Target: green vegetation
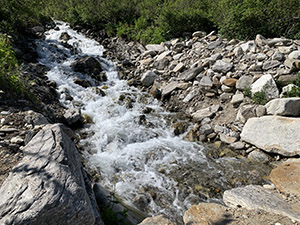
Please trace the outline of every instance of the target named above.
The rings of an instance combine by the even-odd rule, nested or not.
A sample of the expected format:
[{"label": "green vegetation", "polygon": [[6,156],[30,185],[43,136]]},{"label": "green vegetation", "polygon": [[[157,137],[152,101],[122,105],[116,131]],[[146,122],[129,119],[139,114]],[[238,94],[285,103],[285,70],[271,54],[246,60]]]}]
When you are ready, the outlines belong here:
[{"label": "green vegetation", "polygon": [[261,92],[257,92],[252,95],[252,100],[255,104],[264,105],[268,102],[266,95],[267,94],[263,91],[259,91]]},{"label": "green vegetation", "polygon": [[7,37],[3,36],[5,35],[0,35],[0,90],[7,92],[5,91],[7,91],[13,95],[23,97],[30,97],[25,84],[28,83],[23,79],[22,79],[20,75],[18,63],[13,50],[12,49],[10,42]]},{"label": "green vegetation", "polygon": [[95,31],[105,30],[107,34],[124,36],[130,39],[146,42],[158,43],[171,38],[184,36],[185,32],[193,32],[197,30],[205,31],[218,30],[220,34],[228,38],[246,39],[254,38],[259,33],[266,37],[284,36],[288,38],[300,38],[300,0],[212,0],[105,0],[67,0],[63,1],[55,0],[2,0],[0,8],[0,32],[19,32],[27,27],[42,23],[51,16],[55,19],[67,21],[74,25],[79,25]]},{"label": "green vegetation", "polygon": [[42,2],[39,0],[1,0],[0,9],[0,33],[17,34],[26,32],[28,28],[41,24],[45,23],[49,18],[45,17],[41,11],[42,6]]},{"label": "green vegetation", "polygon": [[292,90],[290,90],[283,94],[283,97],[287,97],[285,98],[292,97],[300,97],[300,73],[299,71],[297,79],[293,82],[290,83],[296,85],[290,89]]},{"label": "green vegetation", "polygon": [[250,98],[251,98],[251,99],[253,103],[263,105],[267,103],[268,102],[265,91],[255,92],[257,93],[252,93],[251,90],[250,86],[248,86],[243,89],[243,91],[244,95]]}]

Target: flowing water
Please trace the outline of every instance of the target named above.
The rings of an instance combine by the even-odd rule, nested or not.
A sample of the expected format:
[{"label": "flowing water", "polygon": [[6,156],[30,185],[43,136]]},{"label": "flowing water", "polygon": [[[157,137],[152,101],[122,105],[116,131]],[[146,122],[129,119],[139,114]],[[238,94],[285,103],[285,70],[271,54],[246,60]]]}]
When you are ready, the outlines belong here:
[{"label": "flowing water", "polygon": [[[213,160],[206,156],[207,149],[203,145],[186,141],[181,137],[175,136],[166,118],[173,115],[164,110],[157,101],[146,94],[133,87],[128,86],[124,80],[120,80],[115,64],[101,57],[104,49],[100,44],[71,29],[66,23],[57,22],[57,28],[46,32],[46,39],[37,41],[40,58],[39,62],[51,69],[47,74],[48,78],[56,82],[61,103],[68,108],[80,107],[82,112],[92,118],[93,123],[85,128],[90,135],[81,144],[86,146],[87,150],[84,155],[90,168],[95,169],[100,176],[101,185],[118,195],[124,202],[140,209],[149,215],[165,214],[170,218],[179,221],[185,210],[193,204],[205,201],[222,201],[217,199],[225,189],[246,183],[246,179],[259,180],[264,172],[262,165],[250,164],[243,159],[229,158],[222,158]],[[93,56],[99,60],[109,80],[100,84],[87,75],[72,71],[70,66],[74,61],[83,56]],[[86,88],[74,83],[74,78],[90,80],[91,86]],[[64,31],[69,34],[68,46],[62,44],[59,38]],[[95,92],[96,85],[105,92],[105,96],[100,95]],[[141,113],[146,108],[151,108],[152,112],[148,114]],[[67,98],[70,94],[73,99]]]}]

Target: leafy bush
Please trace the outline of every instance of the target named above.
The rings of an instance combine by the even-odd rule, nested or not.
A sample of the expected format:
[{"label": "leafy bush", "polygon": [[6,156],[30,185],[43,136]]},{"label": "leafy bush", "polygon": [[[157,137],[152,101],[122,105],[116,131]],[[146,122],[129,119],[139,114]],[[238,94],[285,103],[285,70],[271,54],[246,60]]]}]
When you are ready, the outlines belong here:
[{"label": "leafy bush", "polygon": [[1,0],[0,9],[0,32],[5,33],[13,33],[15,34],[24,32],[26,29],[45,22],[48,20],[41,12],[42,4],[40,0]]},{"label": "leafy bush", "polygon": [[296,38],[300,36],[300,0],[288,0],[284,1],[280,0],[219,0],[211,13],[211,18],[217,25],[219,27],[220,33],[227,37],[231,38],[246,39],[251,39],[255,38],[255,35],[259,33],[267,37],[284,36],[292,38]]},{"label": "leafy bush", "polygon": [[4,91],[9,93],[14,96],[26,97],[30,97],[28,90],[25,85],[27,82],[22,79],[21,79],[17,60],[14,51],[13,51],[9,41],[5,36],[1,35],[0,36],[0,89]]},{"label": "leafy bush", "polygon": [[266,95],[267,94],[263,91],[259,92],[257,92],[252,94],[252,101],[256,104],[265,105],[268,101]]}]

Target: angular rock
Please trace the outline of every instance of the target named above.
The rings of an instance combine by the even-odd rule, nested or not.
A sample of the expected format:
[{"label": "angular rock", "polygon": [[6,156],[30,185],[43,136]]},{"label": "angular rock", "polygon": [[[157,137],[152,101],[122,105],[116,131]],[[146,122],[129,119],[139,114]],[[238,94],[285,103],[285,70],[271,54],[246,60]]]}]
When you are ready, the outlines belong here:
[{"label": "angular rock", "polygon": [[277,189],[283,193],[288,194],[296,195],[296,196],[300,197],[300,162],[295,162],[291,161],[293,162],[285,162],[281,164],[276,168],[271,171],[270,178],[272,182],[276,187]]},{"label": "angular rock", "polygon": [[216,48],[222,44],[222,39],[218,39],[218,40],[212,42],[207,45],[207,49],[211,50]]},{"label": "angular rock", "polygon": [[182,71],[184,68],[185,67],[183,63],[182,64],[181,62],[177,64],[173,70],[175,73],[178,72]]},{"label": "angular rock", "polygon": [[236,117],[236,121],[243,123],[245,123],[249,118],[256,117],[256,110],[255,112],[256,106],[254,105],[244,105],[242,106],[241,106],[238,112]]},{"label": "angular rock", "polygon": [[158,215],[160,216],[151,217],[147,218],[137,225],[175,225],[174,223],[166,218],[162,215]]},{"label": "angular rock", "polygon": [[171,92],[178,88],[179,84],[180,83],[176,81],[172,81],[172,82],[166,85],[162,90],[162,96],[163,98],[170,94]]},{"label": "angular rock", "polygon": [[179,78],[182,80],[186,81],[190,81],[194,79],[199,73],[203,71],[204,68],[201,66],[199,67],[193,68],[186,71],[185,71],[179,75]]},{"label": "angular rock", "polygon": [[208,90],[212,88],[213,84],[212,80],[209,78],[211,77],[205,76],[200,80],[200,86],[206,90]]},{"label": "angular rock", "polygon": [[300,98],[296,97],[291,97],[293,98],[282,98],[274,99],[267,103],[265,106],[267,110],[267,114],[271,115],[290,116],[299,116],[300,114]]},{"label": "angular rock", "polygon": [[234,105],[241,104],[239,103],[243,102],[244,98],[244,94],[240,93],[241,94],[235,94],[232,98],[231,103]]},{"label": "angular rock", "polygon": [[95,58],[90,56],[86,56],[77,60],[73,63],[71,64],[71,68],[76,72],[85,73],[91,76],[94,76],[99,74],[102,70],[102,68],[100,62]]},{"label": "angular rock", "polygon": [[77,108],[70,108],[65,111],[64,117],[66,121],[66,123],[70,126],[78,126],[76,125],[80,126],[82,124],[83,120],[81,114],[81,110]]},{"label": "angular rock", "polygon": [[145,46],[147,50],[152,51],[158,52],[159,53],[164,51],[165,50],[164,46],[157,44],[149,44]]},{"label": "angular rock", "polygon": [[241,76],[236,83],[236,89],[240,90],[244,90],[246,88],[250,88],[251,84],[252,84],[252,80],[253,80],[252,76],[248,75],[243,75],[245,76]]},{"label": "angular rock", "polygon": [[45,124],[49,124],[49,123],[46,117],[39,113],[35,112],[31,110],[26,112],[27,115],[25,117],[25,121],[28,123],[33,125],[33,126]]},{"label": "angular rock", "polygon": [[141,80],[142,84],[145,86],[149,86],[153,84],[156,78],[156,74],[153,72],[149,70],[147,71],[142,75]]},{"label": "angular rock", "polygon": [[248,159],[255,161],[259,161],[260,162],[265,163],[269,161],[269,156],[266,154],[260,151],[256,150],[255,150],[251,152],[250,152],[248,156]]},{"label": "angular rock", "polygon": [[263,70],[267,70],[272,69],[279,66],[280,64],[281,66],[281,62],[280,62],[276,60],[271,60],[273,61],[265,61],[263,64],[262,70],[263,68]]},{"label": "angular rock", "polygon": [[258,118],[249,118],[242,131],[241,136],[242,140],[268,152],[280,154],[284,156],[293,156],[300,155],[299,142],[300,144],[300,131],[299,133],[300,125],[300,118],[291,118],[276,116],[265,116]]},{"label": "angular rock", "polygon": [[267,39],[261,35],[259,34],[257,34],[255,40],[255,42],[258,46],[262,47],[266,45],[267,43]]},{"label": "angular rock", "polygon": [[206,107],[208,108],[201,109],[192,114],[192,117],[196,120],[201,120],[207,117],[211,117],[219,110],[220,106],[221,105],[213,105],[215,106]]},{"label": "angular rock", "polygon": [[249,41],[245,43],[240,46],[245,53],[248,52],[255,52],[256,46],[255,42],[253,41]]},{"label": "angular rock", "polygon": [[184,103],[186,103],[190,101],[196,96],[199,94],[199,90],[198,89],[194,89],[192,90],[188,93],[188,94],[183,100]]},{"label": "angular rock", "polygon": [[241,207],[251,210],[259,209],[264,210],[268,212],[285,216],[297,221],[300,221],[300,212],[295,210],[294,208],[281,198],[273,193],[270,193],[260,186],[254,185],[248,185],[248,186],[231,189],[224,192],[223,199],[226,205],[234,208]]},{"label": "angular rock", "polygon": [[159,55],[158,56],[156,60],[156,61],[160,61],[164,59],[166,57],[172,53],[172,51],[166,51],[164,52],[163,52]]},{"label": "angular rock", "polygon": [[230,146],[232,148],[235,150],[241,150],[245,148],[245,144],[243,142],[239,141],[237,142],[231,143]]},{"label": "angular rock", "polygon": [[219,204],[213,203],[201,203],[198,205],[194,205],[189,208],[184,214],[183,220],[186,225],[204,225],[219,224],[221,220],[224,224],[230,221],[229,217],[231,217],[231,215],[227,212],[226,207]]},{"label": "angular rock", "polygon": [[212,66],[212,70],[216,72],[224,73],[224,74],[231,70],[231,69],[233,66],[233,64],[227,62],[222,60],[219,60]]},{"label": "angular rock", "polygon": [[89,197],[86,191],[81,169],[81,164],[79,155],[76,147],[64,131],[66,128],[60,124],[48,125],[35,136],[23,149],[24,157],[21,161],[12,171],[0,188],[1,193],[0,204],[0,224],[22,224],[26,225],[55,224],[64,224],[69,225],[74,224],[93,225],[95,222],[95,218]]},{"label": "angular rock", "polygon": [[279,91],[273,78],[270,74],[267,74],[262,76],[251,85],[251,90],[252,94],[253,94],[257,92],[264,92],[268,100],[276,98],[280,97],[279,96]]},{"label": "angular rock", "polygon": [[237,139],[238,138],[234,137],[224,134],[220,134],[220,140],[225,143],[227,144],[231,144],[237,141]]},{"label": "angular rock", "polygon": [[228,78],[224,80],[223,79],[222,83],[227,86],[230,87],[235,87],[237,82],[237,79],[233,78]]}]

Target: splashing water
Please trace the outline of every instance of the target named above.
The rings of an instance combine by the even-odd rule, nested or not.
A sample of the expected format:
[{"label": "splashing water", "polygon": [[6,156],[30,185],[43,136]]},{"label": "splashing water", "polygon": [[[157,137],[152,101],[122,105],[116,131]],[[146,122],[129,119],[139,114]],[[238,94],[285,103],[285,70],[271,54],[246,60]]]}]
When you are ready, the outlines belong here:
[{"label": "splashing water", "polygon": [[[201,192],[199,186],[205,186],[205,182],[212,182],[221,187],[228,187],[228,172],[231,178],[238,175],[243,177],[251,169],[247,168],[243,172],[240,166],[240,160],[234,159],[220,159],[213,161],[207,158],[204,154],[205,150],[202,145],[185,141],[180,137],[174,135],[172,130],[168,126],[166,116],[170,114],[164,110],[156,100],[134,88],[128,86],[124,80],[120,80],[114,64],[102,58],[103,48],[100,44],[71,29],[67,23],[57,22],[58,29],[47,31],[45,40],[37,41],[40,58],[38,61],[51,69],[47,74],[48,78],[56,82],[60,96],[61,103],[68,108],[80,107],[83,113],[89,115],[94,123],[86,128],[87,132],[93,134],[81,142],[90,148],[85,154],[89,167],[97,170],[101,177],[101,184],[108,189],[116,193],[125,202],[135,206],[151,215],[164,213],[175,220],[182,216],[185,210],[192,205],[210,197],[195,193],[194,184],[185,180],[190,177]],[[105,84],[105,96],[97,95],[92,87],[85,88],[73,82],[75,77],[90,81],[91,86],[97,86],[97,82],[87,75],[72,71],[70,65],[82,56],[93,56],[99,60],[108,78],[100,87]],[[64,47],[59,37],[66,31],[70,37],[67,43],[69,47]],[[141,112],[147,107],[151,108],[152,112],[145,115]],[[72,96],[72,101],[67,96],[67,92]]]}]

